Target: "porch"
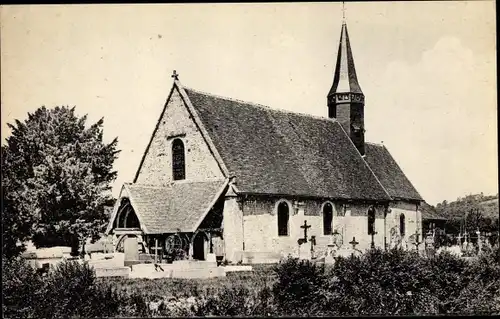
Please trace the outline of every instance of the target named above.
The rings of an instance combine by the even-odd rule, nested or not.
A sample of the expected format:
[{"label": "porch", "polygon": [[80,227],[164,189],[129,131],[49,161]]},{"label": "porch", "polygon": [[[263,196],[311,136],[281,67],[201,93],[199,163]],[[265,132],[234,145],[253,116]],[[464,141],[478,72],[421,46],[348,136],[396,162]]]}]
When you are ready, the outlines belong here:
[{"label": "porch", "polygon": [[114,237],[114,245],[115,251],[124,253],[126,262],[130,265],[140,263],[171,263],[176,260],[193,260],[221,262],[224,258],[224,242],[222,224],[223,194],[227,186],[227,182],[215,182],[191,183],[182,183],[168,187],[156,187],[125,184],[121,192],[108,226],[106,233]]}]

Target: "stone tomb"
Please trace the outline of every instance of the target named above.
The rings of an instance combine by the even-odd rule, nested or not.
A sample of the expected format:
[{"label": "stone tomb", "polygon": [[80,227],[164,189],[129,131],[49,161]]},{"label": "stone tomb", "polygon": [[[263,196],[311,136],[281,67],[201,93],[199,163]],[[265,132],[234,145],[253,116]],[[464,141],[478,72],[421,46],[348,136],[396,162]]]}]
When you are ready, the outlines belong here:
[{"label": "stone tomb", "polygon": [[129,278],[131,272],[129,267],[98,267],[100,268],[95,268],[96,277],[120,277]]},{"label": "stone tomb", "polygon": [[64,260],[71,258],[71,247],[61,246],[54,246],[56,247],[41,248],[28,251],[24,252],[21,256],[33,267],[37,269],[45,267],[49,268],[55,266]]},{"label": "stone tomb", "polygon": [[[130,278],[177,278],[198,279],[220,277],[226,277],[225,267],[218,267],[216,262],[192,260],[178,260],[180,261],[175,261],[171,264],[140,264],[132,265],[132,271],[130,274]],[[248,271],[248,267],[244,269]]]},{"label": "stone tomb", "polygon": [[94,256],[93,255],[93,259],[87,261],[89,266],[93,267],[96,273],[96,277],[123,277],[128,278],[130,274],[130,267],[124,267],[124,260],[125,256],[124,253],[120,253],[116,252],[111,254],[102,254]]}]

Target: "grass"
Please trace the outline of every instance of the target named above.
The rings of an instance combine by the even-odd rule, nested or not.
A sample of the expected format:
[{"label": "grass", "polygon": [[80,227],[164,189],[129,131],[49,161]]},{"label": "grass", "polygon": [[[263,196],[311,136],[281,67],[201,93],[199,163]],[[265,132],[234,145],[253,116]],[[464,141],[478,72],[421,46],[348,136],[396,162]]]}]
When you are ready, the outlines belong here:
[{"label": "grass", "polygon": [[209,292],[223,291],[228,289],[239,287],[246,287],[255,292],[259,291],[266,286],[271,287],[275,279],[272,269],[273,264],[263,264],[261,265],[252,265],[254,272],[233,272],[227,273],[226,277],[221,277],[206,279],[192,279],[162,278],[154,279],[134,278],[130,279],[115,277],[106,277],[98,278],[98,281],[104,282],[110,284],[120,291],[122,291],[129,295],[136,293],[142,294],[146,297],[165,297],[186,298],[192,296],[205,295]]}]

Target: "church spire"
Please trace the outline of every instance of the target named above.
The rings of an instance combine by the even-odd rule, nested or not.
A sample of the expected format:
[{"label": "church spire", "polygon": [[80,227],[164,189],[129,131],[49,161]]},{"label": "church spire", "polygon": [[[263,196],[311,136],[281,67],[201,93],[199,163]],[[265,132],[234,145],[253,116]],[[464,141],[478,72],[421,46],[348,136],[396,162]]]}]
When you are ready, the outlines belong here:
[{"label": "church spire", "polygon": [[327,96],[328,114],[329,118],[336,118],[339,122],[358,149],[362,156],[364,153],[364,95],[358,82],[347,28],[347,24],[345,20],[345,10],[343,6],[343,18],[334,77],[332,86]]},{"label": "church spire", "polygon": [[339,45],[337,58],[333,84],[329,92],[328,97],[336,93],[348,93],[363,94],[363,93],[357,79],[356,71],[347,28],[345,17],[342,23],[341,35]]}]

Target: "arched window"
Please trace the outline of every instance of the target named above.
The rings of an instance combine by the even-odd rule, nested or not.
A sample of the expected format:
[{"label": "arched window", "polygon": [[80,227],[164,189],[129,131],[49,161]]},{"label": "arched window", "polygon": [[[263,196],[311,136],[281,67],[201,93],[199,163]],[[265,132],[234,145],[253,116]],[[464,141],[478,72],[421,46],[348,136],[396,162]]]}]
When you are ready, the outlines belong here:
[{"label": "arched window", "polygon": [[405,216],[406,215],[402,214],[400,216],[400,232],[401,236],[405,236]]},{"label": "arched window", "polygon": [[175,139],[172,144],[172,168],[173,180],[181,180],[185,179],[185,157],[184,146],[183,142],[179,139]]},{"label": "arched window", "polygon": [[323,227],[324,235],[331,235],[332,233],[332,228],[333,212],[333,208],[331,204],[330,203],[326,203],[323,207]]},{"label": "arched window", "polygon": [[288,236],[289,232],[289,208],[287,203],[285,202],[281,202],[278,206],[277,217],[278,215],[278,235],[281,236]]},{"label": "arched window", "polygon": [[136,214],[128,199],[124,198],[121,202],[115,222],[115,228],[139,228],[140,224]]},{"label": "arched window", "polygon": [[372,207],[370,207],[368,211],[368,234],[371,235],[375,233],[375,209]]}]

